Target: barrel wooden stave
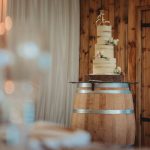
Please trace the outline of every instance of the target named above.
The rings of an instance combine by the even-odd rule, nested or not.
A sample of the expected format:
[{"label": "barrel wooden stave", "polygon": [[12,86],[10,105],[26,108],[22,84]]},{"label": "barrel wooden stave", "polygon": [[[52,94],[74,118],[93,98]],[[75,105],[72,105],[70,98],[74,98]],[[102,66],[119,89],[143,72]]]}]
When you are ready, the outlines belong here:
[{"label": "barrel wooden stave", "polygon": [[[125,145],[129,145],[134,144],[135,136],[135,122],[134,113],[128,114],[103,114],[77,113],[73,113],[72,122],[72,126],[73,128],[77,128],[84,129],[90,132],[94,141],[97,141],[105,143],[109,143]],[[129,92],[129,94],[110,94],[104,93],[98,94],[98,91],[105,90],[130,90],[127,88],[101,88],[97,87],[93,92],[92,90],[88,88],[88,90],[91,90],[91,93],[85,93],[83,94],[77,93],[76,96],[74,103],[74,109],[78,109],[103,110],[124,110],[128,109],[133,110],[133,105],[132,96]],[[82,91],[82,88],[78,89]]]}]

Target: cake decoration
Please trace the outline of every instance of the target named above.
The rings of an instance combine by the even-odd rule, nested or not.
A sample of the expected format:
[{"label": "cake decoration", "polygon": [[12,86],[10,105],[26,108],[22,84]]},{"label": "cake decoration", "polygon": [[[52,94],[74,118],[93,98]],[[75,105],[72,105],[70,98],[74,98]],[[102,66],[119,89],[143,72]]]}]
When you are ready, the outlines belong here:
[{"label": "cake decoration", "polygon": [[117,74],[121,74],[121,67],[117,66],[114,70],[114,73]]},{"label": "cake decoration", "polygon": [[112,34],[112,27],[110,23],[110,21],[106,21],[104,17],[104,11],[102,10],[101,9],[100,14],[97,18],[96,22],[97,32],[97,42],[95,45],[95,56],[93,60],[93,74],[102,75],[117,75],[121,73],[121,69],[120,67],[116,65],[116,59],[114,56],[114,46],[116,46],[118,44],[119,40],[117,39],[113,39]]},{"label": "cake decoration", "polygon": [[96,58],[105,58],[103,59],[109,60],[109,58],[104,56],[104,51],[98,51],[95,57]]},{"label": "cake decoration", "polygon": [[101,9],[100,14],[97,18],[96,22],[97,26],[98,24],[103,25],[101,24],[110,25],[110,21],[105,21],[104,16],[104,10],[102,10]]}]

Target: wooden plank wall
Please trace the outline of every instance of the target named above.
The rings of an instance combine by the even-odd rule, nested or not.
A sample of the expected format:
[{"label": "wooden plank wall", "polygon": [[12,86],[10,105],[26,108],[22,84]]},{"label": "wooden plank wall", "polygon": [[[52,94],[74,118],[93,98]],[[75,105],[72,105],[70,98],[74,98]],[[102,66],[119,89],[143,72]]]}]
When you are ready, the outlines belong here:
[{"label": "wooden plank wall", "polygon": [[[86,75],[92,73],[92,61],[94,54],[94,48],[96,41],[96,24],[95,26],[96,17],[99,13],[99,11],[102,7],[105,11],[105,17],[111,21],[113,32],[113,37],[119,39],[119,43],[117,47],[115,47],[115,56],[117,59],[117,65],[121,67],[125,78],[125,81],[134,82],[136,81],[136,40],[137,8],[139,6],[143,6],[150,5],[150,0],[80,0],[81,16],[80,20],[81,24],[80,43],[80,64],[79,77],[79,81],[85,81],[86,79]],[[135,90],[135,86],[132,86],[134,99],[134,103],[136,103],[135,99],[136,95]]]},{"label": "wooden plank wall", "polygon": [[[142,117],[149,118],[150,118],[150,77],[149,79],[150,71],[150,64],[149,60],[150,56],[150,27],[145,27],[142,25],[141,28],[141,34],[142,38],[141,43],[142,51],[141,49],[142,54],[141,55],[142,61],[141,66],[142,72],[141,81],[142,89],[141,101],[142,99],[141,107],[143,114],[142,112]],[[148,122],[142,122],[142,145],[146,146],[150,146],[150,123]],[[150,9],[148,10],[142,11],[141,16],[141,18],[142,24],[146,24],[150,24]]]},{"label": "wooden plank wall", "polygon": [[125,76],[125,81],[135,82],[136,76],[136,29],[135,31],[136,25],[136,12],[137,6],[141,6],[150,5],[150,0],[80,0],[81,15],[80,16],[80,50],[80,63],[79,78],[80,82],[85,80],[85,75],[92,73],[92,61],[94,54],[94,46],[96,42],[96,24],[95,26],[96,17],[98,14],[100,9],[104,7],[105,11],[106,19],[110,19],[113,29],[113,35],[115,38],[119,38],[119,44],[115,49],[115,55],[117,59],[117,64],[121,67],[123,72]]},{"label": "wooden plank wall", "polygon": [[[94,54],[94,46],[96,42],[96,24],[95,26],[96,17],[99,13],[99,11],[102,7],[105,11],[106,20],[107,19],[109,19],[112,25],[113,33],[113,37],[119,39],[119,44],[115,49],[115,56],[117,59],[117,65],[121,67],[124,75],[125,77],[125,81],[134,82],[136,81],[136,55],[137,49],[136,36],[137,16],[137,12],[138,6],[145,6],[150,5],[150,0],[80,0],[80,6],[81,10],[80,11],[81,15],[80,22],[81,22],[80,27],[81,31],[80,36],[80,61],[79,80],[81,81],[85,81],[86,79],[86,75],[92,73],[92,61]],[[134,101],[135,107],[136,105],[136,87],[132,86]]]}]

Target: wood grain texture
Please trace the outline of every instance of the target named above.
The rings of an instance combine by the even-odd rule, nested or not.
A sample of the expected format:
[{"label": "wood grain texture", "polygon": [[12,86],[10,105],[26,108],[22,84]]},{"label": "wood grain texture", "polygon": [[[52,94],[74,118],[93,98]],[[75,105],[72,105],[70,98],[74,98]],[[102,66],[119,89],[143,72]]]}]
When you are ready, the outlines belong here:
[{"label": "wood grain texture", "polygon": [[[129,145],[134,144],[135,136],[135,121],[134,114],[127,114],[129,115],[123,114],[117,114],[119,115],[111,114],[113,115],[105,114],[87,114],[73,113],[72,120],[72,128],[77,129],[84,129],[90,132],[94,141],[98,141],[103,143],[107,143],[125,145]],[[103,90],[126,90],[129,88],[109,88],[111,87],[100,88],[96,87],[93,93],[83,94],[77,93],[75,99],[74,104],[74,108],[77,109],[81,109],[102,110],[116,110],[133,109],[133,105],[132,96],[131,94],[108,94],[107,92],[104,94],[97,94],[96,92]],[[84,88],[79,88],[80,91]]]},{"label": "wood grain texture", "polygon": [[[141,18],[141,12],[140,8],[138,8],[137,11],[137,18],[136,18],[138,23],[136,25],[136,43],[137,41],[136,46],[137,46],[136,57],[136,81],[140,82],[136,85],[136,106],[135,104],[136,110],[136,125],[137,131],[138,131],[136,135],[137,135],[136,138],[136,142],[138,146],[141,146],[141,103],[142,105],[141,96],[141,22],[140,24]],[[139,4],[137,5],[139,6]]]},{"label": "wood grain texture", "polygon": [[116,9],[115,14],[115,32],[114,30],[115,34],[114,33],[116,39],[117,38],[119,39],[119,43],[117,47],[116,46],[116,51],[117,65],[121,67],[123,73],[126,74],[126,69],[125,71],[126,65],[125,67],[126,63],[126,57],[125,59],[126,53],[126,41],[127,31],[126,33],[127,27],[127,16],[128,18],[127,10],[128,4],[127,6],[127,1],[125,0],[121,0],[119,1],[115,0],[115,11]]},{"label": "wood grain texture", "polygon": [[[80,58],[79,63],[80,67],[79,72],[80,76],[79,79],[80,81],[84,81],[84,76],[89,73],[89,66],[88,68],[89,64],[89,49],[88,45],[89,41],[89,1],[85,0],[81,0],[80,3],[80,31]],[[86,66],[88,67],[85,67]]]},{"label": "wood grain texture", "polygon": [[128,15],[128,81],[134,82],[135,81],[136,69],[136,35],[135,37],[136,33],[135,29],[136,25],[136,0],[131,0],[133,1],[129,1],[129,5],[127,6],[129,6],[128,10],[128,14],[132,14],[133,15]]},{"label": "wood grain texture", "polygon": [[88,76],[87,77],[87,81],[90,80],[96,80],[108,82],[123,82],[124,80],[124,75],[90,75]]},{"label": "wood grain texture", "polygon": [[139,6],[143,6],[150,5],[150,0],[140,0],[139,4],[141,5]]},{"label": "wood grain texture", "polygon": [[115,9],[114,4],[115,6],[114,0],[109,0],[108,3],[109,14],[109,18],[108,18],[112,26],[112,36],[114,36],[114,17]]},{"label": "wood grain texture", "polygon": [[[150,0],[101,0],[103,1],[97,0],[80,0],[81,8],[81,26],[80,47],[80,72],[79,76],[80,76],[79,80],[82,81],[85,79],[84,76],[92,72],[92,59],[94,55],[94,46],[96,41],[95,36],[96,38],[96,29],[95,25],[96,17],[96,11],[102,7],[105,11],[105,17],[110,20],[112,25],[113,33],[114,38],[119,38],[119,43],[118,47],[116,47],[115,53],[117,60],[118,64],[122,67],[123,73],[124,71],[126,81],[129,81],[134,82],[136,79],[136,43],[137,45],[136,38],[136,32],[135,30],[137,22],[136,15],[137,17],[137,6],[145,6],[150,5]],[[102,1],[102,6],[101,4]]]},{"label": "wood grain texture", "polygon": [[[141,54],[141,65],[142,63],[141,71],[142,69],[141,78],[141,88],[142,92],[141,96],[142,102],[141,104],[142,114],[143,117],[150,118],[150,87],[150,77],[149,79],[150,71],[150,59],[149,61],[150,55],[150,41],[149,43],[150,35],[150,27],[143,27],[142,25],[142,32],[141,36],[142,40],[141,47],[142,45]],[[150,127],[150,123],[142,123],[142,132],[143,130],[142,139],[142,145],[145,146],[150,146]],[[148,10],[142,11],[141,14],[142,24],[146,23],[150,23],[150,9]]]},{"label": "wood grain texture", "polygon": [[[105,9],[106,18],[110,20],[112,25],[113,33],[114,38],[119,38],[119,43],[118,47],[115,48],[115,55],[117,59],[117,63],[122,69],[124,73],[125,79],[125,81],[133,82],[137,81],[139,82],[138,86],[132,86],[133,94],[134,105],[136,109],[137,128],[138,143],[140,143],[140,117],[141,111],[146,110],[144,114],[149,117],[149,111],[146,111],[150,108],[148,107],[149,102],[145,102],[142,99],[141,101],[141,96],[142,92],[140,86],[141,88],[141,79],[140,75],[142,71],[143,72],[140,68],[143,57],[148,61],[148,56],[149,56],[147,48],[146,49],[144,53],[145,53],[141,58],[140,45],[141,38],[140,33],[140,28],[139,24],[140,20],[137,19],[138,14],[137,11],[140,8],[145,9],[149,9],[150,1],[150,0],[101,0],[102,4],[104,9]],[[86,58],[89,63],[90,67],[88,65],[88,72],[91,72],[91,66],[90,62],[91,62],[92,55],[94,56],[93,52],[90,51],[90,56]],[[145,91],[145,98],[149,99],[150,95],[148,95],[148,90],[149,86],[148,86]],[[89,22],[89,26],[88,32],[93,28],[93,24]],[[82,65],[80,69],[80,70],[85,69],[86,64]],[[149,81],[148,75],[145,75],[145,84],[147,80]],[[94,48],[94,42],[90,42],[90,46]],[[89,75],[85,73],[83,71],[82,76],[83,77]],[[89,4],[89,7],[91,7],[90,0],[87,0]],[[89,43],[86,44],[89,46]],[[141,104],[144,102],[144,104],[144,105]],[[82,39],[80,42],[82,43]],[[141,110],[141,106],[142,106],[142,110]],[[143,130],[144,132],[144,128],[143,126]],[[149,32],[148,30],[147,33]]]},{"label": "wood grain texture", "polygon": [[97,34],[96,23],[97,17],[99,13],[100,5],[100,1],[98,0],[89,0],[90,7],[89,8],[89,26],[90,24],[89,29],[89,73],[90,75],[93,71],[93,57],[95,53],[94,54],[95,50],[95,46],[97,37],[96,32]]}]

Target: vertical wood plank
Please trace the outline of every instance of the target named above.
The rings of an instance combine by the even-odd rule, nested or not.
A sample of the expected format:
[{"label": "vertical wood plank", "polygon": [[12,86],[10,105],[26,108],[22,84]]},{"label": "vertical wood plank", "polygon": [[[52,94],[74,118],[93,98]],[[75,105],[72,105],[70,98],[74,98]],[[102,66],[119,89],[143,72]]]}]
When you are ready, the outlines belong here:
[{"label": "vertical wood plank", "polygon": [[[142,79],[141,83],[142,82],[141,86],[142,88],[142,98],[141,96],[142,101],[141,106],[142,104],[142,116],[148,118],[150,118],[150,108],[149,110],[150,102],[150,80],[149,76],[150,72],[150,60],[149,62],[150,54],[150,41],[149,43],[150,35],[150,28],[142,27],[142,60],[142,71],[141,69],[142,74],[141,75]],[[148,123],[143,123],[142,126],[143,133],[142,142],[143,146],[150,146],[150,134],[149,130],[150,128],[150,124]],[[142,12],[142,23],[150,23],[150,10],[146,10]]]},{"label": "vertical wood plank", "polygon": [[109,20],[112,26],[112,34],[114,37],[114,10],[115,12],[114,5],[114,0],[109,0],[108,8],[109,6],[108,10],[109,8]]},{"label": "vertical wood plank", "polygon": [[[140,54],[139,50],[140,48],[137,44],[141,37],[139,32],[136,36],[136,29],[135,31],[136,25],[138,29],[139,28],[136,16],[137,16],[137,10],[136,6],[145,6],[150,5],[150,0],[98,0],[80,0],[82,4],[81,13],[85,14],[89,14],[89,18],[86,19],[81,17],[81,22],[86,25],[86,27],[82,25],[81,24],[81,28],[84,28],[86,33],[84,34],[81,33],[82,36],[81,39],[80,51],[83,53],[81,54],[80,52],[80,61],[81,62],[82,59],[82,64],[80,62],[80,74],[80,78],[83,82],[84,76],[90,73],[92,73],[92,61],[94,54],[94,47],[96,40],[96,28],[94,25],[96,18],[97,14],[96,13],[96,9],[101,8],[101,3],[100,5],[101,1],[105,10],[105,16],[108,21],[109,19],[113,28],[113,34],[114,38],[119,38],[119,44],[115,51],[115,56],[117,59],[117,64],[121,66],[122,69],[125,74],[125,77],[126,81],[135,82],[136,80],[140,81],[139,79],[140,77],[139,72],[135,72],[139,69],[137,69],[141,62],[140,58]],[[133,87],[134,103],[136,106],[136,112],[137,124],[140,124],[141,102],[139,101],[140,97],[140,86],[139,84],[136,91],[139,91],[138,93],[137,102],[136,104],[136,97],[135,87]],[[85,7],[87,8],[89,12],[85,11]],[[138,48],[137,52],[138,52],[136,55],[136,49]],[[139,135],[140,133],[140,128],[138,131]],[[88,53],[85,56],[84,52]],[[84,51],[85,48],[88,51]],[[88,4],[88,9],[87,6],[87,2]],[[83,43],[81,42],[84,41]],[[81,49],[82,46],[82,51]],[[136,65],[137,62],[137,67]]]},{"label": "vertical wood plank", "polygon": [[[136,29],[135,31],[136,25],[136,14],[137,16],[136,11],[136,0],[132,0],[132,1],[129,0],[128,3],[129,1],[128,8],[128,45],[127,52],[128,58],[127,56],[128,60],[127,58],[128,66],[128,71],[127,78],[129,82],[135,82],[136,80],[136,50],[137,52],[136,47]],[[134,105],[136,109],[137,108],[136,93],[136,85],[134,85],[130,88],[132,89]],[[137,138],[136,136],[137,140],[136,140],[137,142],[139,137],[140,139],[140,133],[137,133]],[[140,131],[141,130],[137,131],[140,132]],[[133,15],[130,15],[131,14]],[[137,115],[137,112],[136,113]]]},{"label": "vertical wood plank", "polygon": [[[118,0],[114,0],[114,10],[115,8],[114,17],[114,38],[118,38],[118,37],[119,32],[118,34],[119,29],[118,31],[120,20],[119,14],[120,6],[120,0],[116,1]],[[114,52],[115,54],[116,60],[118,56],[117,52],[118,54],[118,47],[115,47],[115,52]]]},{"label": "vertical wood plank", "polygon": [[132,14],[133,15],[128,15],[128,81],[133,82],[135,82],[136,74],[135,69],[136,71],[136,40],[135,36],[136,32],[135,30],[136,22],[136,0],[131,0],[133,1],[129,1],[129,5],[127,6],[129,6],[128,10],[128,14]]},{"label": "vertical wood plank", "polygon": [[140,6],[143,6],[150,5],[150,0],[140,0]]},{"label": "vertical wood plank", "polygon": [[89,14],[90,12],[89,17],[89,21],[90,19],[89,24],[89,73],[90,75],[93,71],[93,59],[95,50],[96,38],[97,40],[96,35],[97,37],[96,33],[97,35],[96,28],[96,20],[99,13],[100,5],[100,1],[98,0],[89,0],[90,3]]},{"label": "vertical wood plank", "polygon": [[141,146],[141,119],[140,121],[141,117],[140,119],[141,113],[141,22],[140,24],[141,18],[141,12],[139,8],[137,10],[137,16],[136,21],[137,19],[136,30],[136,40],[137,44],[136,47],[137,45],[136,56],[136,81],[140,82],[136,85],[136,94],[137,92],[136,99],[136,125],[137,131],[136,142],[138,146]]},{"label": "vertical wood plank", "polygon": [[[136,9],[137,11],[135,12],[139,13],[137,12],[138,10],[138,6],[140,6],[141,0],[136,0],[136,7],[137,5]],[[137,23],[137,20],[136,21]]]},{"label": "vertical wood plank", "polygon": [[[3,1],[5,0],[0,0],[0,23],[5,21],[5,18],[7,14],[7,0]],[[1,35],[0,36],[0,48],[6,48],[6,33]]]},{"label": "vertical wood plank", "polygon": [[85,74],[86,76],[89,72],[88,68],[89,64],[89,49],[88,45],[89,41],[89,1],[87,0],[80,0],[80,11],[81,9],[80,14],[80,51],[79,68],[79,81],[84,81],[85,79]]},{"label": "vertical wood plank", "polygon": [[106,20],[109,20],[109,0],[102,0],[102,8],[104,9],[105,17]]},{"label": "vertical wood plank", "polygon": [[118,66],[120,66],[122,70],[122,71],[125,75],[127,74],[126,67],[126,49],[127,45],[126,47],[127,34],[126,29],[127,31],[127,21],[128,15],[127,11],[128,7],[128,1],[124,0],[115,0],[115,19],[114,30],[114,34],[115,38],[118,38],[119,39],[119,43],[117,47],[115,49],[115,54],[117,61]]},{"label": "vertical wood plank", "polygon": [[[128,15],[128,53],[127,51],[128,55],[128,74],[127,78],[129,82],[135,82],[136,78],[136,29],[135,31],[136,23],[136,0],[131,0],[133,1],[129,1],[128,8],[128,14],[132,14],[133,15]],[[136,86],[132,86],[133,99],[134,101],[135,107],[136,105]]]}]

